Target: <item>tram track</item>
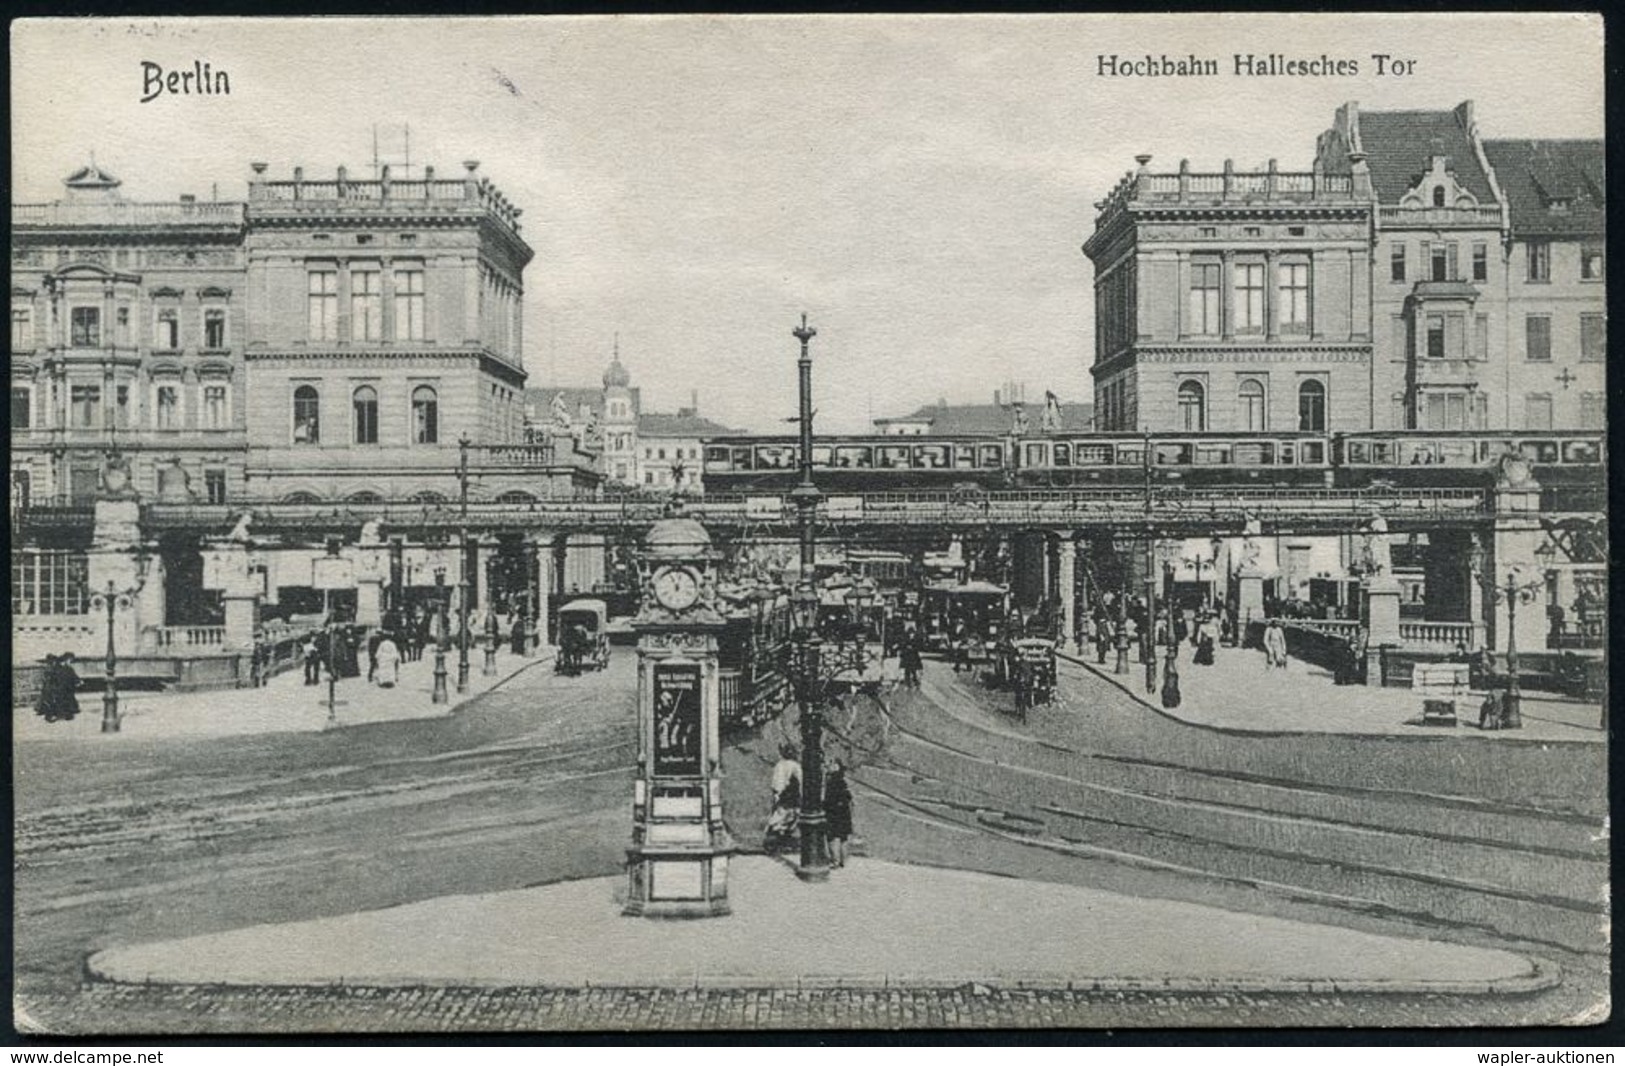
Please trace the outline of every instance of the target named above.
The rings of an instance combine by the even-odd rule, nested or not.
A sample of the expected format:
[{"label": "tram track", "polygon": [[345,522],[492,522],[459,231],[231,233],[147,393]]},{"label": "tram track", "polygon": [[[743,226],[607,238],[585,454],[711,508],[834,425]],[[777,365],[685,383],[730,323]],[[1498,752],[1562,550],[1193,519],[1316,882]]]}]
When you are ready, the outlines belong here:
[{"label": "tram track", "polygon": [[1381,789],[1353,790],[1073,747],[956,717],[916,714],[910,702],[884,704],[891,741],[884,756],[857,776],[860,787],[918,817],[1046,850],[1260,888],[1274,895],[1591,954],[1607,951],[1607,847],[1595,821],[1572,812],[1480,803],[1471,798]]}]

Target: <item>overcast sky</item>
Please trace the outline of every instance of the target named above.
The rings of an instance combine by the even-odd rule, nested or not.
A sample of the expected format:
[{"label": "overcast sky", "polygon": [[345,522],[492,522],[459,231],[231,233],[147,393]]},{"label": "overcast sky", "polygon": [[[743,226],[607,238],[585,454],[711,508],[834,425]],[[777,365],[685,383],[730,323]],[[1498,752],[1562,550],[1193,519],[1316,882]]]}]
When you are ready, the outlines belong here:
[{"label": "overcast sky", "polygon": [[[794,410],[794,327],[804,309],[820,332],[813,346],[820,430],[850,430],[931,401],[986,402],[1003,380],[1026,381],[1030,398],[1090,399],[1092,270],[1078,248],[1093,228],[1093,204],[1147,151],[1155,168],[1217,170],[1228,156],[1243,170],[1277,157],[1283,169],[1308,169],[1316,136],[1346,99],[1372,109],[1447,108],[1472,97],[1486,137],[1602,137],[1602,22],[1581,16],[656,17],[447,20],[82,20],[12,24],[13,200],[56,199],[62,178],[90,155],[121,178],[128,198],[244,197],[250,161],[267,161],[275,178],[302,164],[308,177],[370,173],[374,127],[411,126],[411,159],[453,174],[470,158],[517,204],[535,257],[526,274],[526,366],[535,384],[596,382],[619,332],[622,356],[651,409],[674,410],[697,388],[703,413],[746,429],[772,429]],[[230,75],[231,96],[162,98],[141,104],[141,60],[186,70],[198,59]],[[1358,59],[1355,77],[1241,79],[1229,73],[1232,52]],[[1223,75],[1206,79],[1100,77],[1096,56],[1188,55],[1218,58]],[[1415,60],[1414,74],[1380,77],[1370,56],[1378,51]]]}]

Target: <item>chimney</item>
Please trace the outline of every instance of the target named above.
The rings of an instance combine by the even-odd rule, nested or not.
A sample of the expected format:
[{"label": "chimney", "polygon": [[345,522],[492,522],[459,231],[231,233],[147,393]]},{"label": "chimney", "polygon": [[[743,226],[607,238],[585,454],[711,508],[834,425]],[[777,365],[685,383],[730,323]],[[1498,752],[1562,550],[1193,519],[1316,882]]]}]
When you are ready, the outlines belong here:
[{"label": "chimney", "polygon": [[690,407],[696,416],[698,412],[698,396],[697,389],[691,389],[691,400]]},{"label": "chimney", "polygon": [[993,403],[996,407],[1001,405],[1001,390],[995,389],[993,396]]}]

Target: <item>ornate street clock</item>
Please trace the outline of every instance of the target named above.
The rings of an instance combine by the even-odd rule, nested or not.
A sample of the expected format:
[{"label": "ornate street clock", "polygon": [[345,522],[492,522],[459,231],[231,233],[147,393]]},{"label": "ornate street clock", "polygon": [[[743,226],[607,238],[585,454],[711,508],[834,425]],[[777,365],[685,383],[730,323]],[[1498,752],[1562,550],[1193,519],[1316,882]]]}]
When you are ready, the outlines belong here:
[{"label": "ornate street clock", "polygon": [[711,569],[715,559],[708,534],[697,521],[673,517],[655,524],[647,538],[642,606],[633,624],[638,636],[639,679],[638,762],[633,801],[633,840],[628,852],[628,879],[624,913],[654,917],[702,917],[728,914],[727,869],[734,844],[723,821],[721,797],[718,637],[726,622],[716,608]]}]

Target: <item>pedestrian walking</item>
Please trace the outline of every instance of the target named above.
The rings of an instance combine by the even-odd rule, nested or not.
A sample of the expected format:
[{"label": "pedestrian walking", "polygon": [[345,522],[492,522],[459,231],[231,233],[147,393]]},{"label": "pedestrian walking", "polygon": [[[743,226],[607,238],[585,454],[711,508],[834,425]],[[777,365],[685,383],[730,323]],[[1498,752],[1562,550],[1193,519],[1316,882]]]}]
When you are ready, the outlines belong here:
[{"label": "pedestrian walking", "polygon": [[1287,647],[1284,629],[1278,619],[1271,619],[1266,628],[1263,640],[1268,666],[1281,669],[1287,666]]},{"label": "pedestrian walking", "polygon": [[376,680],[377,685],[382,688],[392,688],[398,683],[400,655],[399,647],[387,633],[380,638],[373,651],[373,667],[369,680]]},{"label": "pedestrian walking", "polygon": [[385,635],[380,631],[373,631],[367,639],[368,670],[366,679],[369,684],[375,680],[378,669],[378,649]]},{"label": "pedestrian walking", "polygon": [[513,654],[521,656],[527,654],[526,641],[526,617],[524,609],[516,611],[513,619],[511,635],[512,650]]},{"label": "pedestrian walking", "polygon": [[922,660],[917,643],[912,638],[903,643],[900,654],[900,661],[904,675],[904,687],[918,689],[920,685],[920,674],[922,667]]},{"label": "pedestrian walking", "polygon": [[852,833],[852,795],[846,779],[846,767],[841,759],[835,758],[826,777],[824,801],[827,839],[829,843],[832,865],[837,868],[844,867],[846,861],[848,841]]},{"label": "pedestrian walking", "polygon": [[969,668],[968,650],[969,640],[967,628],[962,620],[954,623],[951,633],[950,642],[955,674],[960,673],[962,669]]},{"label": "pedestrian walking", "polygon": [[1106,662],[1108,651],[1114,639],[1113,624],[1108,620],[1103,618],[1097,625],[1095,630],[1097,657],[1097,664],[1103,666]]},{"label": "pedestrian walking", "polygon": [[321,659],[320,650],[315,636],[311,635],[306,638],[303,649],[304,683],[307,687],[320,684],[320,669]]}]

